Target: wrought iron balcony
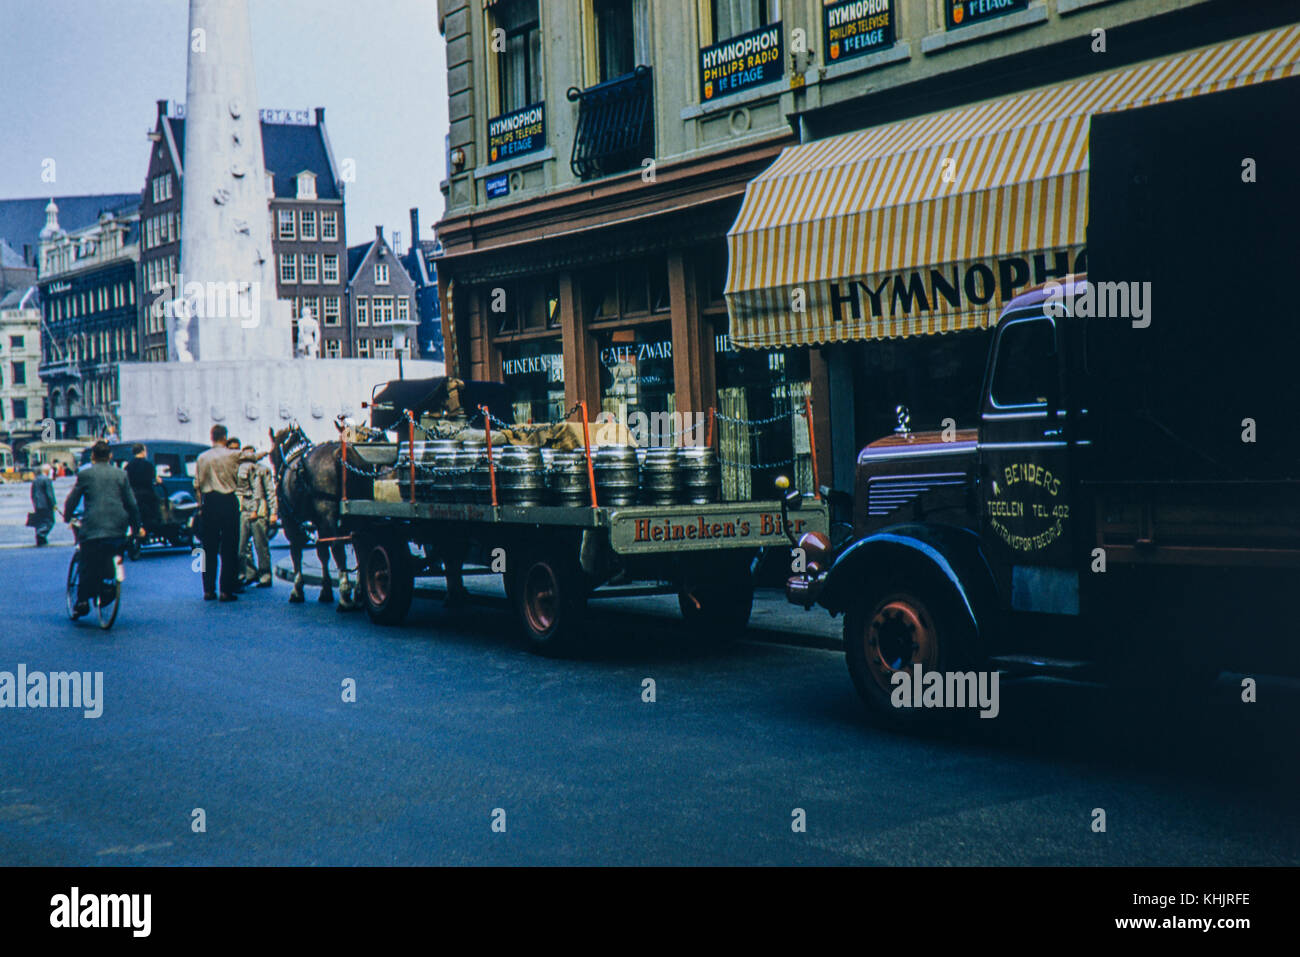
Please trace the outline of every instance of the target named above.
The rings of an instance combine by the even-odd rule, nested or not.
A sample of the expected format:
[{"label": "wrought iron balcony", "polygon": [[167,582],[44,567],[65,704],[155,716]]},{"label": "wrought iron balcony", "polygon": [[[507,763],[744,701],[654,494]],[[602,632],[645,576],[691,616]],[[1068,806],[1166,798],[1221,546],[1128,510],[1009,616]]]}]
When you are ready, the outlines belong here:
[{"label": "wrought iron balcony", "polygon": [[570,88],[567,92],[568,99],[579,103],[579,113],[571,160],[571,169],[580,179],[587,180],[638,167],[645,158],[654,156],[654,120],[652,70],[647,66],[639,66],[632,72],[586,89]]},{"label": "wrought iron balcony", "polygon": [[74,378],[81,378],[80,364],[77,360],[64,358],[41,363],[38,369],[38,375],[40,379],[63,378],[67,377]]}]

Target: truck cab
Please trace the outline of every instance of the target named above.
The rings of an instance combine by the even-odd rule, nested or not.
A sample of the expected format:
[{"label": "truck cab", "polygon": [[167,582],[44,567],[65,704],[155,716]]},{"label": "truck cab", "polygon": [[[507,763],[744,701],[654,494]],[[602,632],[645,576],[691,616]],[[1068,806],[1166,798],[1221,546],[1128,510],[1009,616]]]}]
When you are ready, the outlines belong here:
[{"label": "truck cab", "polygon": [[[1027,291],[1004,307],[992,336],[976,426],[913,433],[902,414],[897,431],[862,448],[856,462],[852,536],[836,550],[817,536],[802,541],[809,569],[786,584],[789,601],[845,615],[845,650],[854,684],[872,709],[897,723],[897,709],[888,702],[899,671],[1034,670],[1081,676],[1110,675],[1143,660],[1167,677],[1208,680],[1221,669],[1254,659],[1291,674],[1298,670],[1292,642],[1246,642],[1245,637],[1282,636],[1288,580],[1300,566],[1300,484],[1293,477],[1213,475],[1176,443],[1162,448],[1143,413],[1149,402],[1108,386],[1089,363],[1090,336],[1110,330],[1071,313],[1069,304],[1090,293],[1086,276],[1076,276]],[[1140,433],[1147,457],[1132,452],[1136,440],[1120,432]]]}]

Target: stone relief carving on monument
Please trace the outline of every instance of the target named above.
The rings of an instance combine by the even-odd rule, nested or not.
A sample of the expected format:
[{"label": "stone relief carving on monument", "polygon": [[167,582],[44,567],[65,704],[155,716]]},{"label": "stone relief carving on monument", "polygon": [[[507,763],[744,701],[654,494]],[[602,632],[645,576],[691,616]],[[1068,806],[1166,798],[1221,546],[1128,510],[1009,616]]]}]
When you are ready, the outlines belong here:
[{"label": "stone relief carving on monument", "polygon": [[319,354],[320,323],[314,316],[310,307],[305,307],[299,322],[298,356],[305,358],[317,358]]},{"label": "stone relief carving on monument", "polygon": [[220,422],[224,421],[226,417],[224,409],[220,405],[214,404],[210,408],[210,413],[211,419],[215,422]]},{"label": "stone relief carving on monument", "polygon": [[278,409],[279,419],[287,421],[291,419],[291,412],[286,402],[280,402]]},{"label": "stone relief carving on monument", "polygon": [[191,323],[193,314],[192,304],[185,298],[179,298],[171,302],[171,311],[173,319],[173,341],[175,348],[177,361],[186,362],[195,361],[189,347]]},{"label": "stone relief carving on monument", "polygon": [[324,412],[322,406],[318,403],[313,402],[310,407],[310,412],[313,418],[320,419],[324,417]]},{"label": "stone relief carving on monument", "polygon": [[216,189],[213,195],[213,200],[216,205],[224,205],[229,202],[231,195],[230,190],[224,187]]},{"label": "stone relief carving on monument", "polygon": [[251,421],[256,421],[260,415],[260,410],[257,404],[252,401],[250,401],[245,404],[245,408],[244,410],[246,418]]},{"label": "stone relief carving on monument", "polygon": [[178,405],[176,408],[176,414],[178,422],[183,423],[187,423],[191,421],[191,415],[188,406],[184,405]]}]

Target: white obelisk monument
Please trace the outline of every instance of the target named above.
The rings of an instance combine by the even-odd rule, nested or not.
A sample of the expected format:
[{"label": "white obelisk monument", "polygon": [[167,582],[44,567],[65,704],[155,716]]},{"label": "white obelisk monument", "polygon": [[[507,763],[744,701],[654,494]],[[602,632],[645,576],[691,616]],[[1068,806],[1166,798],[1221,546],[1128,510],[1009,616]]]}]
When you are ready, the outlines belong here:
[{"label": "white obelisk monument", "polygon": [[247,0],[189,0],[190,51],[188,61],[180,273],[184,281],[172,322],[188,324],[187,355],[180,353],[172,336],[172,360],[200,360],[291,359],[292,337],[289,304],[277,300],[267,188],[255,81]]},{"label": "white obelisk monument", "polygon": [[[290,303],[277,300],[269,202],[254,72],[247,0],[190,0],[185,144],[183,157],[181,251],[178,297],[168,304],[169,361],[124,363],[119,366],[120,424],[124,441],[179,439],[206,443],[211,425],[223,423],[232,434],[265,449],[268,432],[298,421],[315,442],[336,437],[335,418],[340,415],[365,419],[362,405],[375,385],[398,377],[398,360],[293,357]],[[406,364],[407,378],[443,375],[443,363],[418,361]]]}]

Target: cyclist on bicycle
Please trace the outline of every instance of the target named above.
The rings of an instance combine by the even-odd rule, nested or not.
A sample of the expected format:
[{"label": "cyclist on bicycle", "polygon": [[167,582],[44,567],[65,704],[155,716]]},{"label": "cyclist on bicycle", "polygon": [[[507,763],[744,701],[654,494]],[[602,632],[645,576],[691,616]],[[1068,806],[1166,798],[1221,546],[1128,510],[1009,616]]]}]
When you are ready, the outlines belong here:
[{"label": "cyclist on bicycle", "polygon": [[105,440],[99,440],[91,448],[91,464],[78,472],[76,482],[65,502],[63,510],[64,521],[71,523],[76,507],[84,500],[85,507],[78,536],[81,563],[74,617],[80,617],[89,613],[91,600],[97,598],[104,581],[112,575],[112,557],[124,551],[129,528],[143,532],[138,505],[125,472],[111,464],[111,448]]}]

